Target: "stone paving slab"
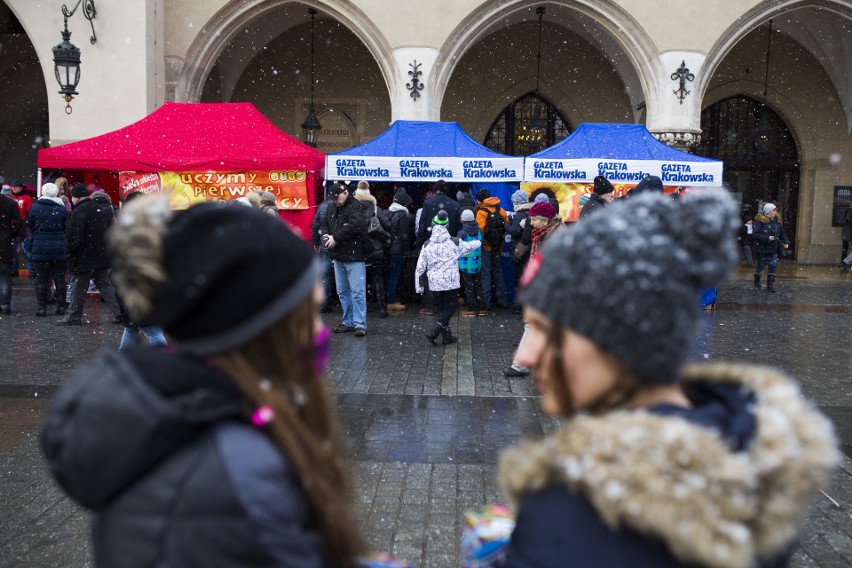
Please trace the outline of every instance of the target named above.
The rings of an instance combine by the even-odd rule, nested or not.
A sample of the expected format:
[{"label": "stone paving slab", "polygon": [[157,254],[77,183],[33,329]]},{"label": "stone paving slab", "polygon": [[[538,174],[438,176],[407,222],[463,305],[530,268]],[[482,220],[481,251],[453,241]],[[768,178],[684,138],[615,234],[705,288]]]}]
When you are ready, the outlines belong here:
[{"label": "stone paving slab", "polygon": [[[391,551],[420,567],[456,567],[463,511],[502,499],[494,477],[499,451],[525,437],[540,437],[553,430],[559,422],[539,413],[534,385],[529,379],[507,379],[500,371],[510,364],[522,327],[519,316],[505,310],[485,318],[454,318],[452,324],[461,341],[455,346],[432,346],[423,338],[433,318],[416,314],[415,307],[379,320],[371,306],[368,337],[360,339],[348,334],[333,336],[330,378],[338,391],[337,408],[354,460],[356,514],[372,549]],[[796,568],[852,566],[852,462],[852,387],[849,370],[852,363],[852,277],[825,279],[816,271],[793,268],[779,278],[779,292],[774,295],[752,289],[745,270],[744,278],[721,286],[717,309],[703,314],[701,330],[691,357],[695,360],[734,360],[778,366],[800,380],[805,396],[813,399],[835,424],[846,456],[830,490],[812,506],[792,565]],[[67,499],[54,484],[41,457],[35,432],[48,401],[70,371],[105,345],[117,346],[121,328],[112,324],[103,305],[91,298],[86,305],[89,324],[78,327],[56,327],[53,318],[33,318],[34,301],[28,281],[16,281],[12,316],[0,317],[0,508],[4,520],[0,540],[0,567],[92,567],[87,513]],[[323,316],[327,326],[339,323],[339,313]]]}]

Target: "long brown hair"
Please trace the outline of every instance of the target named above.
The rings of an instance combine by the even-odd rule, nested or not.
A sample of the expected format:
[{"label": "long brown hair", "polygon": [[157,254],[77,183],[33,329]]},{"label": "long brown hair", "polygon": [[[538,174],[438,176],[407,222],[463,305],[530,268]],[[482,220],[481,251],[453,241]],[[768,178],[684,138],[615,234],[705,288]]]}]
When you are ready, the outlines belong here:
[{"label": "long brown hair", "polygon": [[295,468],[312,505],[329,551],[329,559],[332,566],[347,567],[355,566],[355,558],[362,550],[362,543],[351,510],[351,489],[342,458],[343,450],[342,438],[335,420],[331,396],[322,379],[311,367],[310,360],[314,337],[315,302],[309,297],[283,319],[259,336],[233,350],[213,357],[218,367],[232,378],[254,407],[267,405],[273,409],[274,417],[265,429]]},{"label": "long brown hair", "polygon": [[[563,361],[563,347],[567,339],[563,326],[554,325],[548,335],[547,342],[551,355],[547,363],[546,371],[552,379],[551,384],[555,397],[559,404],[562,416],[567,418],[573,416],[577,411],[574,407],[574,401],[568,385],[569,378],[566,374]],[[593,414],[601,414],[613,409],[624,406],[635,394],[639,389],[639,384],[627,367],[608,353],[603,352],[613,363],[616,369],[616,385],[591,405],[584,410]]]}]

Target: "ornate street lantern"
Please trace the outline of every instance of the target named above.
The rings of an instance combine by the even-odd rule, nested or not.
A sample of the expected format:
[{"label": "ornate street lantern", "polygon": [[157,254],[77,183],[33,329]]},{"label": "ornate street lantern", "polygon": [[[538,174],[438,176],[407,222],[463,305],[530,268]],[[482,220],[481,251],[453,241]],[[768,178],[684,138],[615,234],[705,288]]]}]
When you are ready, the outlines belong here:
[{"label": "ornate street lantern", "polygon": [[70,103],[74,96],[79,94],[76,90],[80,77],[80,49],[70,42],[71,33],[68,29],[67,23],[69,17],[73,16],[76,11],[82,3],[84,16],[92,26],[92,35],[89,41],[93,44],[97,42],[92,21],[96,15],[94,0],[79,0],[70,14],[66,6],[62,5],[62,11],[64,18],[64,29],[61,33],[63,42],[52,48],[55,68],[55,77],[61,88],[59,92],[66,102],[65,114],[71,114],[72,110]]},{"label": "ornate street lantern", "polygon": [[317,117],[314,105],[314,60],[315,46],[314,41],[315,19],[317,12],[314,8],[309,8],[308,11],[311,17],[310,65],[310,105],[308,114],[301,126],[303,133],[303,143],[316,148],[318,134],[322,127]]}]

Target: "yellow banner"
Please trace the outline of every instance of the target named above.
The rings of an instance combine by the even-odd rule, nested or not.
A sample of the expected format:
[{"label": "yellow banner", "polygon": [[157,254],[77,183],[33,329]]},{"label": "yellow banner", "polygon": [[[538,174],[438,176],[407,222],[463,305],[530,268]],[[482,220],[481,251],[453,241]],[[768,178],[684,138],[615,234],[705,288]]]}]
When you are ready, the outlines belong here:
[{"label": "yellow banner", "polygon": [[197,202],[224,200],[234,200],[260,190],[269,192],[275,195],[278,207],[283,210],[305,210],[309,208],[307,189],[307,171],[257,171],[238,173],[212,172],[166,172],[156,173],[134,172],[120,172],[119,177],[120,199],[124,199],[128,193],[135,191],[146,193],[163,193],[169,196],[171,206],[175,209],[183,209]]}]

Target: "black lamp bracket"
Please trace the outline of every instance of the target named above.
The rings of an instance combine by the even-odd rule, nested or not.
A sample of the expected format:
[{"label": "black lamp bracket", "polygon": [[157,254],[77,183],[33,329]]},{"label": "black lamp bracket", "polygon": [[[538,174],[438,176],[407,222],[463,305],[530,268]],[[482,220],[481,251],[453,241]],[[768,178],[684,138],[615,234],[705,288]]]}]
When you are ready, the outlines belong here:
[{"label": "black lamp bracket", "polygon": [[93,19],[95,19],[97,12],[94,0],[78,0],[73,9],[69,12],[67,7],[64,3],[62,6],[62,11],[64,18],[65,32],[67,32],[67,22],[69,18],[73,16],[81,5],[83,6],[83,15],[90,23],[92,31],[92,34],[90,38],[90,44],[96,44],[97,40],[93,24]]}]

